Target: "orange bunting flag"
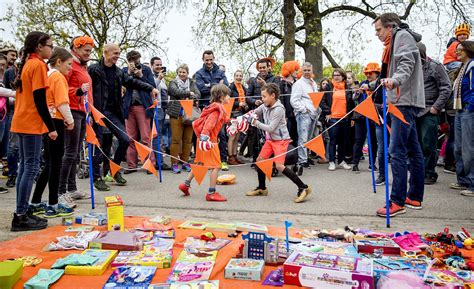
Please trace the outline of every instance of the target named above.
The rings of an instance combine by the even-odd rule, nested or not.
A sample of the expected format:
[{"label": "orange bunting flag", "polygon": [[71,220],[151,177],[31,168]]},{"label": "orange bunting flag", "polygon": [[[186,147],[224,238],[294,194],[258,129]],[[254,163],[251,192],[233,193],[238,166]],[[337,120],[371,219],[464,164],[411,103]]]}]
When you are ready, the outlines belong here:
[{"label": "orange bunting flag", "polygon": [[380,125],[380,121],[374,104],[371,97],[369,96],[357,106],[354,110],[355,111],[368,118]]},{"label": "orange bunting flag", "polygon": [[406,124],[409,125],[401,111],[394,105],[390,103],[388,105],[388,112],[392,114],[400,120]]},{"label": "orange bunting flag", "polygon": [[256,162],[256,164],[262,171],[265,174],[269,181],[271,180],[272,175],[273,163],[273,159],[266,159],[268,160],[264,160]]},{"label": "orange bunting flag", "polygon": [[106,126],[104,122],[103,123],[103,118],[105,118],[105,116],[98,110],[93,106],[91,104],[91,111],[94,121],[98,124],[104,127]]},{"label": "orange bunting flag", "polygon": [[143,168],[152,173],[156,176],[158,175],[156,169],[153,164],[151,160],[149,159],[143,164],[142,168]]},{"label": "orange bunting flag", "polygon": [[184,112],[188,118],[192,118],[192,114],[193,102],[195,101],[191,100],[180,100],[180,103],[184,111]]},{"label": "orange bunting flag", "polygon": [[191,169],[195,179],[199,186],[201,184],[206,174],[207,174],[208,168],[205,167],[200,165],[190,164]]},{"label": "orange bunting flag", "polygon": [[115,177],[115,174],[122,168],[120,167],[122,166],[118,165],[111,160],[109,160],[110,169],[112,177]]},{"label": "orange bunting flag", "polygon": [[388,134],[391,134],[391,128],[388,124],[387,127]]},{"label": "orange bunting flag", "polygon": [[231,115],[232,110],[235,100],[235,98],[230,98],[230,99],[229,103],[223,105],[225,111],[228,117],[232,116]]},{"label": "orange bunting flag", "polygon": [[321,133],[320,135],[319,135],[308,142],[304,144],[305,147],[316,153],[316,154],[324,159],[325,159],[325,155],[326,153],[324,144]]},{"label": "orange bunting flag", "polygon": [[324,95],[324,92],[311,92],[313,93],[308,93],[308,94],[312,101],[315,108],[317,109],[319,106],[322,99]]},{"label": "orange bunting flag", "polygon": [[87,142],[91,144],[95,145],[99,147],[100,145],[99,141],[98,140],[94,131],[90,125],[91,124],[86,124],[86,142]]},{"label": "orange bunting flag", "polygon": [[157,130],[155,121],[153,121],[151,133],[151,139],[153,139],[157,137]]},{"label": "orange bunting flag", "polygon": [[150,109],[155,108],[158,104],[158,100],[155,99],[153,102],[153,104],[147,108],[147,110]]},{"label": "orange bunting flag", "polygon": [[140,143],[141,142],[133,141],[135,142],[135,146],[141,161],[144,162],[145,162],[145,160],[152,151],[152,149]]}]

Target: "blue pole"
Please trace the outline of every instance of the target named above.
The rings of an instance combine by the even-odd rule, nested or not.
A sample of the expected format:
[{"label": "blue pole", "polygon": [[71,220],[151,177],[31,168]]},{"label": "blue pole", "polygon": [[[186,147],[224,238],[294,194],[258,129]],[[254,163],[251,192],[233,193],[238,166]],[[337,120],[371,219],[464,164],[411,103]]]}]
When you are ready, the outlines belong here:
[{"label": "blue pole", "polygon": [[387,228],[390,228],[390,200],[389,189],[388,166],[388,146],[387,148],[388,140],[387,117],[387,111],[386,94],[386,90],[383,86],[382,90],[383,98],[383,113],[384,125],[383,123],[384,131],[384,144],[383,142],[384,150],[384,156],[385,178],[385,187],[386,207],[386,224]]},{"label": "blue pole", "polygon": [[161,162],[162,164],[161,144],[161,136],[160,138],[161,132],[161,128],[159,125],[159,117],[158,112],[159,114],[159,108],[160,104],[158,104],[155,108],[154,119],[155,125],[157,132],[157,148],[156,148],[158,152],[157,156],[156,161],[158,168],[159,174],[159,178],[160,184],[162,181],[162,167]]},{"label": "blue pole", "polygon": [[375,175],[374,170],[373,152],[372,149],[371,136],[370,129],[369,120],[366,116],[367,137],[368,141],[367,140],[368,145],[369,155],[369,160],[371,168],[372,180],[373,192],[376,193]]},{"label": "blue pole", "polygon": [[[92,209],[95,209],[95,200],[94,191],[93,170],[93,155],[92,146],[89,142],[87,145],[88,149],[89,165],[89,177],[90,181],[91,199],[91,205]],[[86,123],[92,126],[90,119],[89,105],[88,102],[88,94],[86,91],[84,94],[84,103],[86,111]]]}]

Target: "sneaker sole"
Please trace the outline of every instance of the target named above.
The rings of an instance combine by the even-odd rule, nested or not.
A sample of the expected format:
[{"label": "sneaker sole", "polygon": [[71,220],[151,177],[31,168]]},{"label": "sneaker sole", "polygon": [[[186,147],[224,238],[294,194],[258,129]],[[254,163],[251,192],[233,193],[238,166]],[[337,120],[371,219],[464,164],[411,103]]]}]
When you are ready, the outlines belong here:
[{"label": "sneaker sole", "polygon": [[294,202],[296,203],[300,203],[304,201],[312,192],[312,189],[309,185],[308,188],[306,190],[306,195],[303,195],[305,196],[301,198],[301,196],[296,198],[295,198]]},{"label": "sneaker sole", "polygon": [[424,208],[421,206],[416,206],[405,203],[405,207],[416,210],[420,210]]},{"label": "sneaker sole", "polygon": [[443,170],[443,172],[449,174],[454,174],[452,175],[456,174],[456,172],[447,170]]},{"label": "sneaker sole", "polygon": [[[399,211],[398,211],[390,215],[390,217],[393,217],[401,214],[405,214],[406,213],[406,209],[404,209]],[[377,216],[385,218],[383,217],[386,217],[386,214],[378,214],[377,212]]]},{"label": "sneaker sole", "polygon": [[450,188],[452,189],[459,190],[465,190],[468,188],[466,187],[452,186],[450,184]]},{"label": "sneaker sole", "polygon": [[268,196],[268,192],[263,193],[262,191],[262,193],[252,194],[250,194],[246,193],[246,196]]},{"label": "sneaker sole", "polygon": [[47,223],[46,225],[38,227],[32,228],[14,228],[12,227],[10,231],[13,232],[29,231],[33,231],[45,229],[47,228]]},{"label": "sneaker sole", "polygon": [[474,197],[474,193],[461,193],[462,196]]}]

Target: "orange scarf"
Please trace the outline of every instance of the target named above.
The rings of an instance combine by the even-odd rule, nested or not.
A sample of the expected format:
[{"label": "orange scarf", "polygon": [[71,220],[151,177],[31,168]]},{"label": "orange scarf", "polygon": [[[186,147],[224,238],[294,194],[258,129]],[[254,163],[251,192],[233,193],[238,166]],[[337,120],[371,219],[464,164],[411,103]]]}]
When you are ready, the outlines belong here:
[{"label": "orange scarf", "polygon": [[384,48],[382,56],[382,63],[389,65],[390,61],[390,49],[392,37],[392,33],[390,33],[387,37],[384,42]]},{"label": "orange scarf", "polygon": [[238,93],[238,102],[240,103],[245,102],[245,93],[243,87],[241,83],[234,82],[236,88]]},{"label": "orange scarf", "polygon": [[339,82],[334,82],[336,81],[332,80],[333,90],[336,91],[341,90],[345,90],[345,84],[347,84],[343,81]]}]

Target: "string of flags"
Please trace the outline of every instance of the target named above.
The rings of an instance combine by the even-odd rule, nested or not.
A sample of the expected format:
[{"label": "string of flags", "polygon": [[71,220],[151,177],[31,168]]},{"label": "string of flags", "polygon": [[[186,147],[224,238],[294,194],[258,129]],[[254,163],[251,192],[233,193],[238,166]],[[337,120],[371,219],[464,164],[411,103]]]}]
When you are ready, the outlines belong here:
[{"label": "string of flags", "polygon": [[[369,96],[337,122],[331,126],[327,128],[317,136],[305,143],[292,149],[295,150],[303,146],[311,150],[324,159],[326,153],[322,135],[339,122],[355,111],[373,121],[379,125],[381,124],[379,116],[371,97]],[[142,168],[157,176],[157,171],[149,156],[153,151],[178,160],[183,163],[183,161],[163,152],[155,150],[135,140],[129,136],[134,142],[139,158],[143,163]],[[86,142],[94,145],[109,159],[111,176],[112,174],[113,178],[120,169],[126,169],[115,163],[101,149],[100,144],[90,123],[86,123]],[[271,158],[253,163],[248,163],[235,166],[245,166],[255,164],[262,170],[269,180],[271,180],[274,159],[286,154],[291,151],[288,151]],[[201,184],[207,173],[209,167],[205,165],[194,164],[190,164],[191,170],[197,183]],[[108,119],[103,114],[92,105],[89,105],[89,110],[93,117],[94,122],[98,125],[105,127],[104,119]],[[388,104],[387,112],[393,115],[404,123],[409,125],[400,110],[394,104]],[[191,119],[194,100],[179,100],[185,114]],[[315,108],[318,108],[325,92],[314,92],[308,94]],[[223,105],[227,115],[230,115],[236,98],[231,98],[229,103]],[[157,136],[157,130],[155,122],[153,122],[150,138],[152,139]],[[159,104],[156,99],[148,109],[154,108]],[[375,91],[382,87],[380,85]],[[117,129],[121,130],[117,125]],[[390,133],[390,128],[387,127]]]}]

